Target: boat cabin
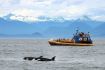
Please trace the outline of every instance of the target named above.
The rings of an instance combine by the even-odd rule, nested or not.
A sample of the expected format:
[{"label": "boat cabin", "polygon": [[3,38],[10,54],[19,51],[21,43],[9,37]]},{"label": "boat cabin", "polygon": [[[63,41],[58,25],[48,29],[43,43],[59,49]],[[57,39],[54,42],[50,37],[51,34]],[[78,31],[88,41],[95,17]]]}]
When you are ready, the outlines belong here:
[{"label": "boat cabin", "polygon": [[73,40],[77,43],[87,43],[92,44],[92,40],[91,40],[89,32],[87,33],[81,32],[80,33],[77,29],[76,32],[73,37],[72,40]]}]

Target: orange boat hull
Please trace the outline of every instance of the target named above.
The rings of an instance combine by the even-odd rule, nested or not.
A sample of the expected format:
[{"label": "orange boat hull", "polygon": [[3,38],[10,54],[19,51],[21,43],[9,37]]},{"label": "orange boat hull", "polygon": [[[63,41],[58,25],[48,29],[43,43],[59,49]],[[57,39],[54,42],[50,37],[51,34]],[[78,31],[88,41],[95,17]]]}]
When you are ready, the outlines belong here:
[{"label": "orange boat hull", "polygon": [[78,43],[72,42],[70,43],[66,42],[68,43],[64,42],[60,42],[52,41],[48,41],[50,45],[55,46],[53,45],[57,46],[55,45],[62,46],[93,46],[93,44],[83,43]]}]

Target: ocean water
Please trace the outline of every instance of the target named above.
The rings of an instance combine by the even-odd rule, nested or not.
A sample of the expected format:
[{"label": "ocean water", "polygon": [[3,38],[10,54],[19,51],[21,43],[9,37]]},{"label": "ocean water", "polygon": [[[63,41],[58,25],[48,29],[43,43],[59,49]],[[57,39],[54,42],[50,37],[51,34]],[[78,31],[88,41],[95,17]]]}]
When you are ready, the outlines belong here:
[{"label": "ocean water", "polygon": [[[105,39],[98,39],[94,40],[94,42],[95,46],[86,46],[82,47],[78,46],[50,46],[47,41],[49,41],[46,39],[0,39],[0,70],[105,70]],[[53,56],[57,56],[56,57],[55,61],[46,62],[42,62],[34,60],[31,61],[23,60],[24,57],[29,56],[37,57],[41,55],[45,56],[43,57],[52,58]]]}]

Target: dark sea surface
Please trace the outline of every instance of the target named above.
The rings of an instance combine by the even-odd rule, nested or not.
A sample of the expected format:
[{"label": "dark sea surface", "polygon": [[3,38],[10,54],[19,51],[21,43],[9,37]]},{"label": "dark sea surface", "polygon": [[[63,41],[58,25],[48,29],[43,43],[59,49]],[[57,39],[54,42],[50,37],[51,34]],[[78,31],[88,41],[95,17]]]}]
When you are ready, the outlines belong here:
[{"label": "dark sea surface", "polygon": [[[50,46],[48,43],[48,39],[0,39],[0,70],[105,70],[105,39],[101,39],[97,38],[99,39],[94,39],[94,42],[95,46],[86,46],[82,47],[78,46]],[[42,62],[34,60],[30,61],[26,60],[23,60],[24,57],[29,56],[37,57],[41,55],[45,56],[43,57],[52,58],[53,56],[57,56],[56,57],[55,61],[46,62]]]}]

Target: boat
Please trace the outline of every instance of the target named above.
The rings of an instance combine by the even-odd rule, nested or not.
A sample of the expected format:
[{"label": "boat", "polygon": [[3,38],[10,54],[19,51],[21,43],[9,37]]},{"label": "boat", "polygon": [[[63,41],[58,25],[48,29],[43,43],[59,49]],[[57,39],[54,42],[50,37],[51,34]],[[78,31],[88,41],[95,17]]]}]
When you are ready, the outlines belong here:
[{"label": "boat", "polygon": [[80,30],[76,30],[76,32],[71,39],[52,39],[48,41],[51,46],[57,46],[55,45],[62,46],[93,46],[93,42],[90,36],[89,31],[88,33],[80,32],[78,31]]}]

